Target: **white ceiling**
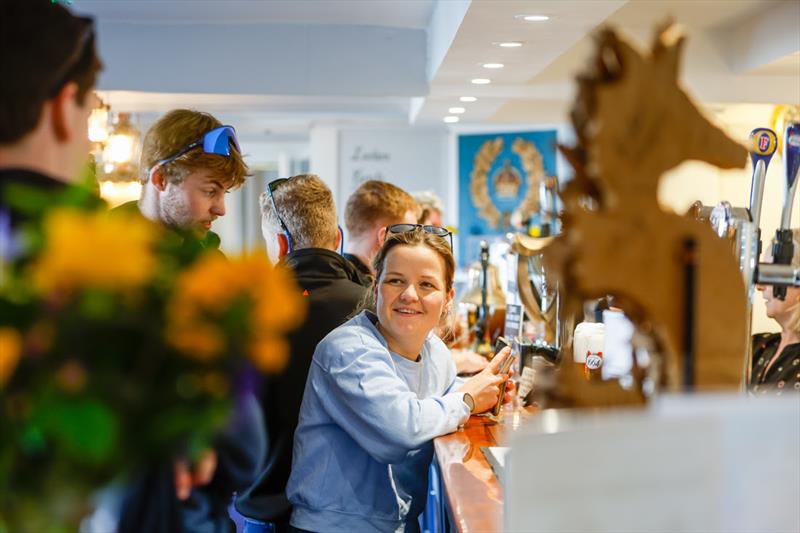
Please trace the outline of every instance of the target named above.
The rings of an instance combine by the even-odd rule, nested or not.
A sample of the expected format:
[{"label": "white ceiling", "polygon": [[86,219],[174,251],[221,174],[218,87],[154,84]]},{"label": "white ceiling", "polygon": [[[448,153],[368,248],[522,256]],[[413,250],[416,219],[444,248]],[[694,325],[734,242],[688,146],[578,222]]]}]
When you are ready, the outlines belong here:
[{"label": "white ceiling", "polygon": [[75,10],[91,13],[106,22],[133,22],[143,24],[181,24],[204,23],[227,24],[304,24],[327,25],[333,24],[427,29],[435,2],[431,0],[225,0],[214,1],[208,0],[77,0],[74,5]]},{"label": "white ceiling", "polygon": [[[572,78],[591,52],[591,32],[604,22],[617,25],[641,43],[649,40],[653,25],[669,16],[684,25],[689,38],[682,72],[688,89],[706,103],[754,102],[800,103],[800,3],[796,0],[563,0],[559,1],[463,0],[247,0],[193,1],[75,0],[73,10],[97,17],[100,50],[107,67],[100,82],[114,109],[158,113],[180,106],[189,106],[227,115],[244,134],[259,138],[289,132],[296,137],[318,122],[440,124],[450,106],[467,107],[461,122],[563,122],[573,89]],[[551,17],[547,22],[525,22],[516,15],[543,14]],[[510,40],[523,41],[522,48],[504,49],[494,43]],[[483,69],[483,62],[502,62],[506,67],[496,70]],[[471,78],[491,77],[491,85],[474,86]],[[459,104],[458,96],[478,96],[476,103]]]}]

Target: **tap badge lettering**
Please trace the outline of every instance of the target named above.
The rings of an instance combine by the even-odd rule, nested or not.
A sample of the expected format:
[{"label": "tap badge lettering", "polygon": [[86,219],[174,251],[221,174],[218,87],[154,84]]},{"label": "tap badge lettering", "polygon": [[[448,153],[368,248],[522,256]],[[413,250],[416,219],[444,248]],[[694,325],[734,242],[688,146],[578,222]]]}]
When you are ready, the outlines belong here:
[{"label": "tap badge lettering", "polygon": [[762,152],[766,151],[769,145],[770,141],[769,137],[766,133],[762,133],[759,138],[759,150]]},{"label": "tap badge lettering", "polygon": [[593,353],[588,351],[585,363],[587,370],[594,370],[599,369],[602,365],[603,361],[602,356],[602,352]]},{"label": "tap badge lettering", "polygon": [[757,128],[751,132],[751,139],[755,139],[754,153],[760,156],[771,156],[777,150],[777,137],[773,131],[766,128]]}]

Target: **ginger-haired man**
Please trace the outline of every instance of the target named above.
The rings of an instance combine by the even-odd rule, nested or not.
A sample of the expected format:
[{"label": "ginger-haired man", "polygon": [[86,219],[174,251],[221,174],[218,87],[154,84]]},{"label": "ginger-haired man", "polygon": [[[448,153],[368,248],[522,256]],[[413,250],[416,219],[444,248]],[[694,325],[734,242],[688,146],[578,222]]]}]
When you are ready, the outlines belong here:
[{"label": "ginger-haired man", "polygon": [[370,287],[373,276],[372,261],[383,243],[387,226],[403,223],[416,224],[419,210],[417,203],[409,193],[390,183],[371,179],[361,184],[348,199],[345,210],[345,223],[348,233],[347,252],[345,256],[358,270],[362,286]]}]

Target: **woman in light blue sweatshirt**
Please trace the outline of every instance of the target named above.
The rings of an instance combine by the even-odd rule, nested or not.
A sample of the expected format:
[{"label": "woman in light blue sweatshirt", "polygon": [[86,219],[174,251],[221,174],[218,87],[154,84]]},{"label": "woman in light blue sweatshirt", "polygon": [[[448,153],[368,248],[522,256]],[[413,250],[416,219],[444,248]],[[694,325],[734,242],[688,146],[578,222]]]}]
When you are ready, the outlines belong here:
[{"label": "woman in light blue sweatshirt", "polygon": [[329,334],[318,345],[311,364],[294,443],[292,472],[286,493],[294,508],[291,519],[292,528],[320,533],[419,532],[418,517],[424,507],[428,481],[426,472],[433,455],[432,438],[455,431],[473,413],[489,410],[497,401],[500,385],[509,376],[496,374],[503,359],[509,355],[509,348],[499,353],[485,370],[458,387],[453,360],[446,346],[434,333],[452,305],[454,264],[445,229],[405,224],[388,227],[387,239],[375,260],[376,275],[371,294],[375,304]]}]

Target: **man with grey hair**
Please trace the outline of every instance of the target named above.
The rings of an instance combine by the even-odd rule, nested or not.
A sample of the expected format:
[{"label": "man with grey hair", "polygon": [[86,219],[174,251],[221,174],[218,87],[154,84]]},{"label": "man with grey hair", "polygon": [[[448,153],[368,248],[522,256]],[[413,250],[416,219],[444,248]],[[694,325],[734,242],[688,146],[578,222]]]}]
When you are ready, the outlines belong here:
[{"label": "man with grey hair", "polygon": [[324,336],[343,323],[356,310],[366,291],[358,282],[358,273],[352,264],[336,252],[341,240],[332,192],[318,176],[307,174],[272,181],[261,196],[262,229],[269,257],[275,263],[280,262],[292,270],[308,303],[308,314],[305,323],[289,336],[290,354],[288,366],[280,375],[266,376],[260,400],[263,408],[269,442],[267,456],[263,461],[264,468],[253,485],[238,495],[235,504],[237,511],[243,515],[250,531],[287,531],[291,508],[284,492],[291,469],[293,439],[307,376],[316,345]]},{"label": "man with grey hair", "polygon": [[419,191],[412,194],[420,208],[420,214],[418,219],[418,223],[426,225],[443,226],[443,205],[441,199],[432,191]]}]

